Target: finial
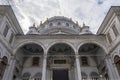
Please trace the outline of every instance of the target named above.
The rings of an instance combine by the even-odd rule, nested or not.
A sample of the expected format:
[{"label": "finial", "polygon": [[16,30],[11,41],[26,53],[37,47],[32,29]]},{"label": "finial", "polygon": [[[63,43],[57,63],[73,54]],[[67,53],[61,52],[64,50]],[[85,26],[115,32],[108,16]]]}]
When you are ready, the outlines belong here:
[{"label": "finial", "polygon": [[72,21],[72,18],[70,18],[70,21]]},{"label": "finial", "polygon": [[83,21],[83,26],[85,26],[85,23]]},{"label": "finial", "polygon": [[35,23],[33,23],[33,27],[35,27]]},{"label": "finial", "polygon": [[76,21],[76,24],[78,24],[78,21]]},{"label": "finial", "polygon": [[42,21],[40,21],[40,25],[42,25]]}]

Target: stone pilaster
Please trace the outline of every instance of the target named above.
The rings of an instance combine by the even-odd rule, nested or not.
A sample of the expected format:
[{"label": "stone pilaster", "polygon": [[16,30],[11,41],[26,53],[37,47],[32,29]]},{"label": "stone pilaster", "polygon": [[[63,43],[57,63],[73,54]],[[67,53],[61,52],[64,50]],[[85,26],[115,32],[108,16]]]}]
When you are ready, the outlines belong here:
[{"label": "stone pilaster", "polygon": [[12,80],[13,76],[13,73],[15,65],[15,60],[13,56],[12,56],[9,62],[4,75],[3,80]]},{"label": "stone pilaster", "polygon": [[106,59],[105,59],[108,70],[108,74],[110,78],[110,80],[118,80],[119,79],[119,75],[116,73],[114,64],[111,59],[112,58],[108,56]]}]

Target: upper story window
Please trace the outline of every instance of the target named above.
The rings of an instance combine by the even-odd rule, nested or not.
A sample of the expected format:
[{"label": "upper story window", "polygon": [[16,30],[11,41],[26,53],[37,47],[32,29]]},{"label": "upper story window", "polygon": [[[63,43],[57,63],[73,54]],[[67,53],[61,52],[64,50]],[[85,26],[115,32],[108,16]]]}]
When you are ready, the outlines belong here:
[{"label": "upper story window", "polygon": [[6,25],[3,33],[4,37],[6,37],[9,29],[8,25]]},{"label": "upper story window", "polygon": [[61,24],[62,23],[58,22],[57,25],[60,26]]},{"label": "upper story window", "polygon": [[66,26],[69,27],[69,25],[70,24],[66,23]]},{"label": "upper story window", "polygon": [[112,39],[109,32],[107,35],[107,37],[110,43],[112,42]]},{"label": "upper story window", "polygon": [[115,25],[114,24],[112,28],[115,35],[116,36],[118,36],[119,33]]},{"label": "upper story window", "polygon": [[37,57],[33,57],[32,65],[35,66],[39,66],[39,59],[41,58]]},{"label": "upper story window", "polygon": [[81,58],[81,62],[82,66],[87,66],[88,64],[88,58],[84,56],[82,57]]}]

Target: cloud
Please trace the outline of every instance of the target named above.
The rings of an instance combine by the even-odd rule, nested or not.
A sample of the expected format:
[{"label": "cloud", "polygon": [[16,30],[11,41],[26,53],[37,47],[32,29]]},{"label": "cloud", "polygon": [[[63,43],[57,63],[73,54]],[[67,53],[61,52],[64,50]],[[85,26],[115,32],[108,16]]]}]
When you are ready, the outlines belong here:
[{"label": "cloud", "polygon": [[49,18],[53,16],[59,16],[57,15],[65,16],[69,18],[72,18],[73,21],[78,21],[80,25],[82,25],[84,21],[85,24],[90,26],[92,32],[95,33],[97,33],[96,32],[100,26],[100,25],[102,22],[110,7],[111,6],[116,6],[120,5],[120,1],[118,0],[10,0],[14,8],[13,8],[18,19],[18,20],[20,23],[24,32],[26,33],[28,31],[28,27],[32,25],[34,23],[39,24],[41,20],[42,21],[45,21],[47,17]]}]

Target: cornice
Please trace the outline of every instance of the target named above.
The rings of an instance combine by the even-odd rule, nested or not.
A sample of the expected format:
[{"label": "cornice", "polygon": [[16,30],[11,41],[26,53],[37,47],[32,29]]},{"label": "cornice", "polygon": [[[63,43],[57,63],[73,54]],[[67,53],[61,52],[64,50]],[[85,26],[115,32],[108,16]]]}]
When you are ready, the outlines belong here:
[{"label": "cornice", "polygon": [[15,15],[11,6],[9,5],[0,5],[0,13],[1,15],[5,15],[8,19],[8,20],[14,24],[11,25],[15,25],[13,27],[15,30],[16,28],[18,33],[16,34],[23,34],[23,32],[19,23]]},{"label": "cornice", "polygon": [[28,39],[85,39],[94,38],[92,39],[96,38],[97,40],[97,38],[101,40],[103,39],[107,40],[106,39],[105,35],[88,35],[90,34],[82,35],[78,35],[74,34],[70,35],[61,35],[57,34],[59,35],[16,35],[15,38],[18,39],[23,39],[21,38]]},{"label": "cornice", "polygon": [[97,34],[104,34],[103,31],[106,27],[106,26],[110,20],[112,16],[113,18],[114,14],[115,14],[116,17],[116,14],[120,14],[120,6],[112,6],[109,10],[102,23],[100,27],[97,32]]}]

